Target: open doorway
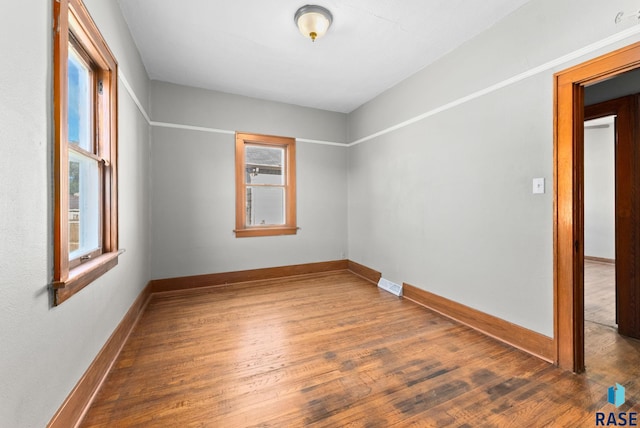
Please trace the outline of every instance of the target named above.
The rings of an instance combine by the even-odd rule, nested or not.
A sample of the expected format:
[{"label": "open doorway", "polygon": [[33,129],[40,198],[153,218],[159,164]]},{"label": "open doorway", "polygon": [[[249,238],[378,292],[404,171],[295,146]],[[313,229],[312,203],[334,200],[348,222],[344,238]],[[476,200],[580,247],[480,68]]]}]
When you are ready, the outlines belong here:
[{"label": "open doorway", "polygon": [[[625,73],[640,68],[640,42],[555,74],[554,200],[555,204],[554,216],[555,326],[555,340],[557,347],[557,362],[559,366],[578,372],[584,371],[585,320],[584,314],[584,150],[585,88],[610,80]],[[608,114],[617,114],[618,125],[625,125],[630,136],[626,140],[631,145],[627,156],[616,156],[616,174],[624,173],[631,177],[622,184],[617,180],[616,191],[625,185],[625,198],[616,197],[616,229],[627,228],[625,233],[616,233],[616,271],[618,323],[621,335],[640,330],[640,231],[640,153],[637,134],[629,130],[633,123],[638,123],[638,96],[630,100],[631,109],[622,114],[616,110]],[[628,238],[622,245],[619,241],[620,235]],[[626,265],[622,268],[622,253],[626,256]],[[622,292],[620,288],[621,283],[628,285]],[[621,273],[628,276],[622,281],[620,277]],[[623,332],[623,323],[628,330]]]}]

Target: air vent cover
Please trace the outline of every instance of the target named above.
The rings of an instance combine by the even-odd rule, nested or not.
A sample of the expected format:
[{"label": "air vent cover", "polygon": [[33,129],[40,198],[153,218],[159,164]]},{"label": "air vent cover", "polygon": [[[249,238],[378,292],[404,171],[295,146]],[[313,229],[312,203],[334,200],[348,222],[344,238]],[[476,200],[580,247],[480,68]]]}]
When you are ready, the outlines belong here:
[{"label": "air vent cover", "polygon": [[392,282],[381,277],[378,283],[378,287],[384,290],[397,296],[401,296],[402,294],[402,286],[398,284]]}]

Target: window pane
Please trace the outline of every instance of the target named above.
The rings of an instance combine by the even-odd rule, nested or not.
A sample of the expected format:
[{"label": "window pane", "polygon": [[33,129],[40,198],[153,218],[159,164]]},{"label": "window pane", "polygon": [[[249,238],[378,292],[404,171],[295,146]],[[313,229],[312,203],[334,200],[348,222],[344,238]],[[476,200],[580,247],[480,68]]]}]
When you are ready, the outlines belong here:
[{"label": "window pane", "polygon": [[88,151],[94,152],[91,137],[92,121],[91,101],[92,95],[90,90],[91,72],[79,56],[72,46],[69,46],[68,71],[68,143],[77,145]]},{"label": "window pane", "polygon": [[267,184],[284,185],[284,149],[276,147],[260,147],[247,145],[245,149],[245,162],[246,184]]},{"label": "window pane", "polygon": [[100,218],[99,209],[99,170],[97,161],[83,155],[70,150],[69,157],[69,260],[73,259],[97,249],[99,245]]},{"label": "window pane", "polygon": [[261,225],[281,225],[285,224],[285,199],[284,188],[280,187],[260,187],[248,186],[246,193],[247,200],[246,203],[247,210],[246,217],[246,225],[250,226]]}]

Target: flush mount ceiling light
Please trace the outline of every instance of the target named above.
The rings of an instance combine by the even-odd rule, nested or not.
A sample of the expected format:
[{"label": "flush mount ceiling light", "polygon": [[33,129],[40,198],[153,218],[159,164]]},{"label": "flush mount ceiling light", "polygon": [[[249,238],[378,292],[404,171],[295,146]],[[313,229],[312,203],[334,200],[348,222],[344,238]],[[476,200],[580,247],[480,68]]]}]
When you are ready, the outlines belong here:
[{"label": "flush mount ceiling light", "polygon": [[332,15],[329,10],[323,7],[315,5],[305,5],[297,10],[294,17],[294,21],[302,34],[306,37],[309,37],[313,42],[317,38],[321,37],[326,33],[332,22]]}]

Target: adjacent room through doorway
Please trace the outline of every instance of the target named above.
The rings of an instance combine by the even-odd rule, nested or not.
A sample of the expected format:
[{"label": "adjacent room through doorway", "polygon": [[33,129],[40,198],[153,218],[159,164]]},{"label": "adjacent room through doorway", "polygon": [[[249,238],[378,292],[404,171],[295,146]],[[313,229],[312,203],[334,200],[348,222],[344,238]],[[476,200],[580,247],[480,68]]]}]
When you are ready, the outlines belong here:
[{"label": "adjacent room through doorway", "polygon": [[605,117],[585,121],[584,140],[584,175],[585,179],[584,200],[584,243],[585,323],[594,323],[617,330],[615,295],[615,136],[615,116],[610,115]]}]

